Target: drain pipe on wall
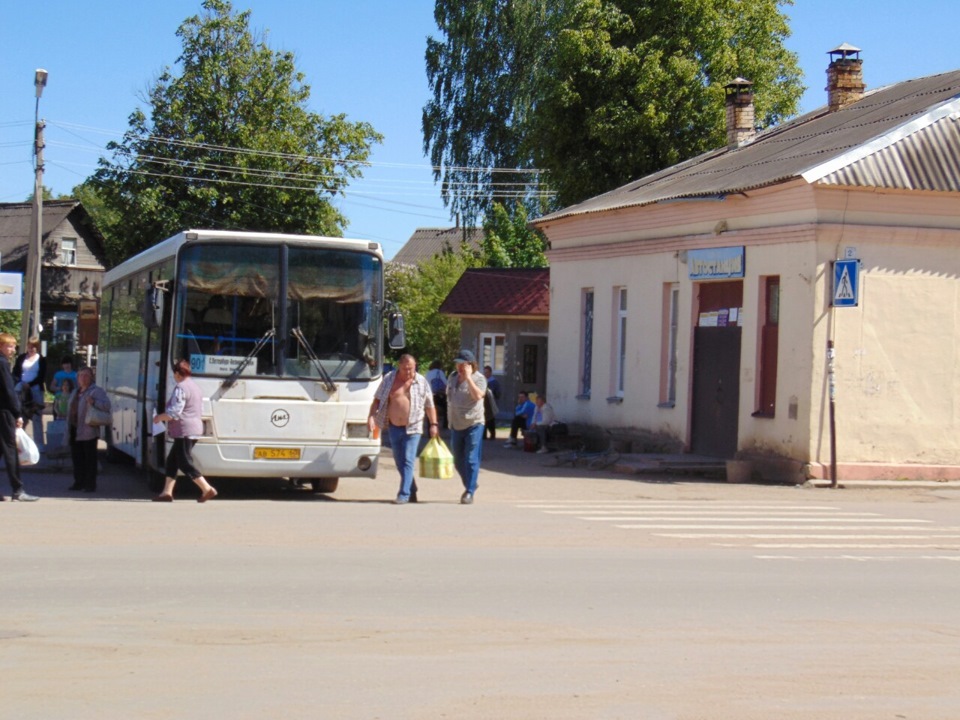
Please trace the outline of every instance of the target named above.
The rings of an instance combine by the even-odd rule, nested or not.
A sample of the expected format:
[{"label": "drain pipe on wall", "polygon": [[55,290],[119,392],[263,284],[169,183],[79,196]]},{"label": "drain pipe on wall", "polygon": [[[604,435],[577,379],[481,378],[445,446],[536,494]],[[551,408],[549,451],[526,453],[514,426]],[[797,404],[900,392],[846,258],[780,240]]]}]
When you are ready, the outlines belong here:
[{"label": "drain pipe on wall", "polygon": [[838,484],[837,471],[836,444],[835,405],[835,371],[834,367],[835,351],[833,339],[828,339],[827,344],[828,378],[829,412],[830,458],[830,462],[831,488],[837,488]]}]

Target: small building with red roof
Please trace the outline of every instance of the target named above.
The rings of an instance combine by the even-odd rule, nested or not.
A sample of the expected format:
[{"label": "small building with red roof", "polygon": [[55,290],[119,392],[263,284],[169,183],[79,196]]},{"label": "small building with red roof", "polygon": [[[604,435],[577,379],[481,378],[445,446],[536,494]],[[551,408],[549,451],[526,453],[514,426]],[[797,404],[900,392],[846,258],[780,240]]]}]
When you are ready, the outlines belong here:
[{"label": "small building with red roof", "polygon": [[504,416],[513,407],[512,400],[519,391],[546,393],[547,345],[550,305],[550,268],[474,268],[465,272],[440,306],[439,313],[461,319],[461,346],[475,351],[481,370],[488,364],[501,385],[500,405]]}]

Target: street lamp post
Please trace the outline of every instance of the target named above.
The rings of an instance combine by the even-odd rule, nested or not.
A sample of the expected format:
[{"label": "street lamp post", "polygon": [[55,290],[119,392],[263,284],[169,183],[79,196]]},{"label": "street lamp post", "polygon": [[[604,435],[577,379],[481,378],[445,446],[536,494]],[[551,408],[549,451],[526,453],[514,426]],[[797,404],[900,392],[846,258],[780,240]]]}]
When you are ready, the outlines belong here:
[{"label": "street lamp post", "polygon": [[35,333],[39,335],[41,330],[40,315],[42,239],[43,152],[44,145],[43,132],[45,124],[39,120],[39,102],[48,79],[48,71],[38,68],[35,72],[35,141],[34,145],[35,165],[35,183],[33,199],[33,210],[31,222],[31,235],[28,245],[26,277],[21,329],[21,351],[25,351],[30,336]]}]

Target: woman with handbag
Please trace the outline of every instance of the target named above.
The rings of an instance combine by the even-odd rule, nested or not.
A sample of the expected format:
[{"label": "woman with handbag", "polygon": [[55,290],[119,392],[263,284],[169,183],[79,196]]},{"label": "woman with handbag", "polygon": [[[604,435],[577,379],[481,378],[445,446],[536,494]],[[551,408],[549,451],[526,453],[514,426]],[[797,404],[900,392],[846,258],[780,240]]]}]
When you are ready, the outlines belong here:
[{"label": "woman with handbag", "polygon": [[95,492],[97,485],[97,444],[100,437],[100,427],[109,416],[111,405],[105,390],[95,384],[93,370],[88,367],[80,368],[77,376],[78,388],[73,394],[68,410],[68,422],[74,482],[68,489],[72,491]]},{"label": "woman with handbag", "polygon": [[217,496],[217,490],[210,485],[194,462],[192,454],[192,449],[203,432],[202,413],[202,390],[191,377],[192,373],[190,362],[184,358],[174,364],[173,377],[176,384],[166,405],[165,412],[155,415],[154,422],[167,422],[167,436],[173,439],[173,445],[166,459],[165,472],[166,477],[163,492],[152,499],[157,502],[172,502],[178,471],[181,471],[197,485],[201,493],[198,502],[203,503]]}]

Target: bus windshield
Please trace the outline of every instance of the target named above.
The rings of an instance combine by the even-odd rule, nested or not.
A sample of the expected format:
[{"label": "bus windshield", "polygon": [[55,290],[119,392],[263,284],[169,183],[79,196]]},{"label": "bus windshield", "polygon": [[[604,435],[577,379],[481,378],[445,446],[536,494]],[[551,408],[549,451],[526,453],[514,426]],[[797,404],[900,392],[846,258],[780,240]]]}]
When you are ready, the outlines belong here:
[{"label": "bus windshield", "polygon": [[175,330],[174,357],[189,358],[195,374],[228,377],[241,367],[240,376],[313,378],[324,382],[369,379],[380,375],[382,330],[380,318],[382,278],[382,263],[375,254],[305,245],[190,244],[181,250],[173,315]]}]

